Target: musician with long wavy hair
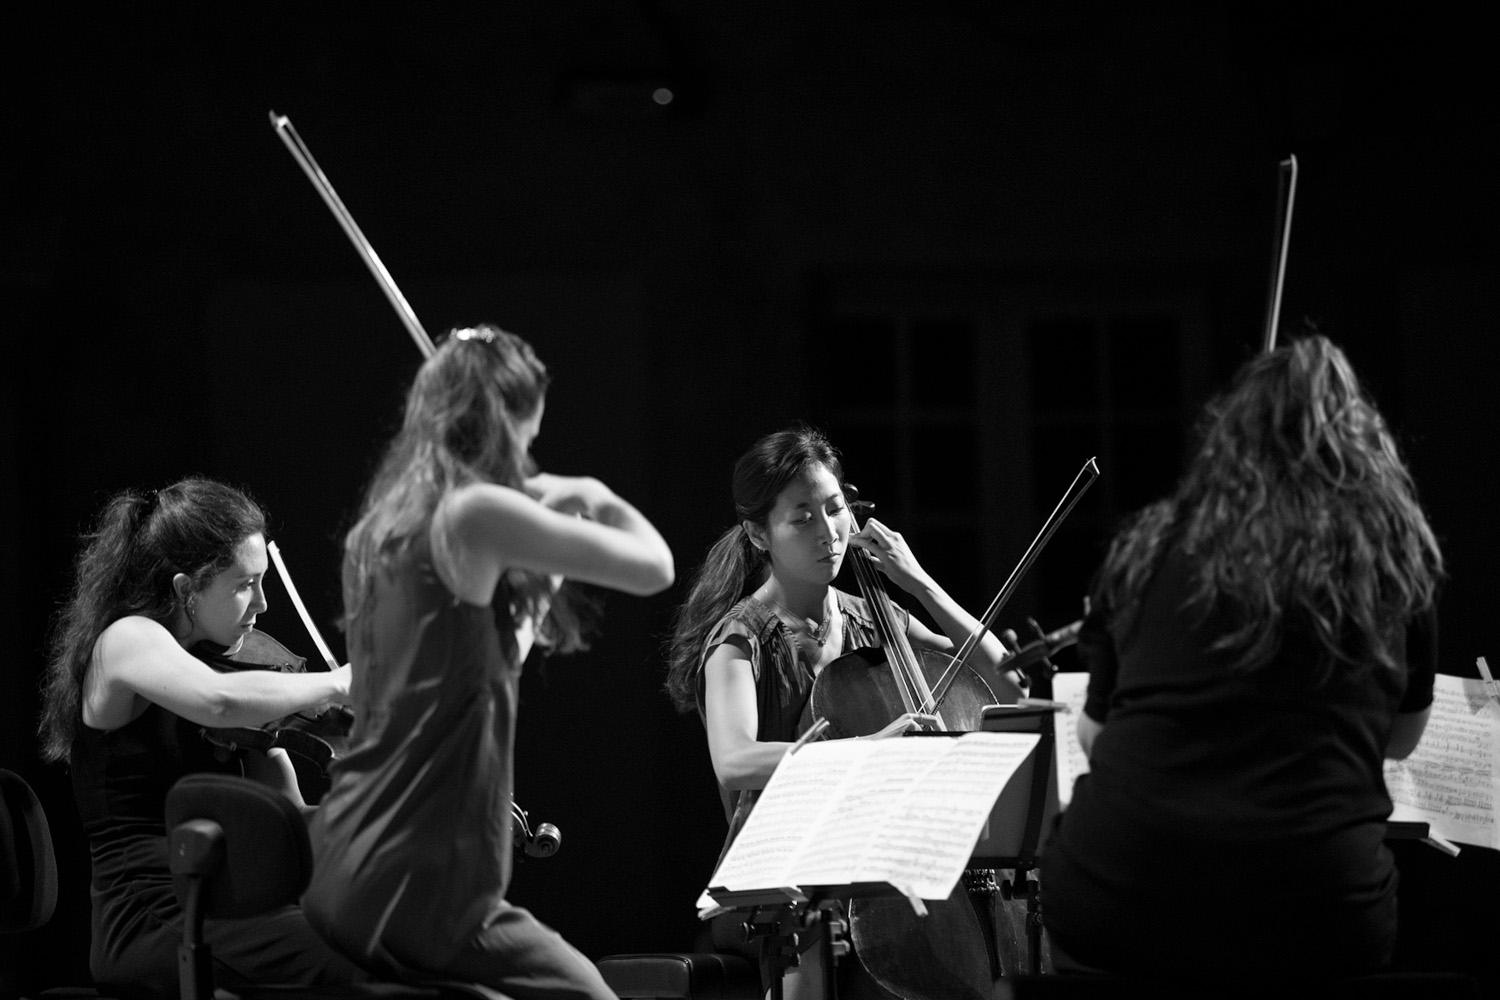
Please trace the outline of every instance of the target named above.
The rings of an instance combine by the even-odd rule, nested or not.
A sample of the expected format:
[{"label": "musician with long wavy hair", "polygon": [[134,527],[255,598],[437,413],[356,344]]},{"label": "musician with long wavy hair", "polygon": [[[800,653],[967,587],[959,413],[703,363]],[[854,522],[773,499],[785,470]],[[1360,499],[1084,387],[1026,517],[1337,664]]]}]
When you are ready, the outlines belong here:
[{"label": "musician with long wavy hair", "polygon": [[1383,759],[1408,756],[1421,738],[1432,700],[1436,649],[1436,597],[1444,572],[1440,549],[1392,435],[1338,346],[1314,334],[1248,361],[1228,391],[1206,408],[1198,451],[1172,495],[1138,512],[1114,538],[1095,583],[1078,647],[1091,675],[1078,733],[1090,762],[1046,846],[1041,868],[1044,919],[1058,966],[1152,975],[1288,970],[1333,976],[1377,970],[1389,964],[1395,942],[1397,871],[1383,840],[1391,804],[1383,779]]}]

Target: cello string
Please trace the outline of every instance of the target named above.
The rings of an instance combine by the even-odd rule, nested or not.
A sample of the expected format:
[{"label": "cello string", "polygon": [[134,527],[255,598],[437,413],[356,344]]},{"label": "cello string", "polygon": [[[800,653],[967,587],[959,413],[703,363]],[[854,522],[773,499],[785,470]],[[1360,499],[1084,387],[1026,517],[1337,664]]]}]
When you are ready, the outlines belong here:
[{"label": "cello string", "polygon": [[[893,610],[878,571],[868,553],[856,546],[853,551],[857,579],[877,625],[894,679],[901,692],[903,706],[906,712],[930,711],[931,694],[926,685],[904,633],[896,628]],[[856,532],[862,529],[851,508],[851,524]]]}]

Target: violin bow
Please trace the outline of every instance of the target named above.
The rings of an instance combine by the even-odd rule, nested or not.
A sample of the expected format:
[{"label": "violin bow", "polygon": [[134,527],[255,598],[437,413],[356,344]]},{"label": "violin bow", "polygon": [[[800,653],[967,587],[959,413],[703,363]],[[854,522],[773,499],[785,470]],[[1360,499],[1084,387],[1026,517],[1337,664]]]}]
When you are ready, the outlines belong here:
[{"label": "violin bow", "polygon": [[267,542],[267,548],[293,604],[330,671],[338,669],[339,665],[308,612],[287,569],[276,541]]},{"label": "violin bow", "polygon": [[[318,164],[288,117],[271,110],[269,116],[273,129],[318,191],[374,277],[424,357],[429,359],[435,352],[434,344],[376,252]],[[556,573],[549,576],[554,594],[564,579]],[[295,593],[283,569],[283,575],[296,603]],[[321,646],[321,640],[309,622],[309,628]]]},{"label": "violin bow", "polygon": [[1271,265],[1271,275],[1265,321],[1263,351],[1267,353],[1274,349],[1277,335],[1287,257],[1290,237],[1298,171],[1297,157],[1293,154],[1279,164],[1276,236]]},{"label": "violin bow", "polygon": [[435,350],[433,342],[373,248],[287,117],[272,110],[269,114],[273,128],[311,181],[352,242],[425,358],[431,357]]},{"label": "violin bow", "polygon": [[1026,551],[954,658],[953,664],[946,670],[934,689],[933,705],[939,703],[1008,600],[1018,584],[1057,529],[1099,475],[1096,458],[1091,457],[1080,470]]}]

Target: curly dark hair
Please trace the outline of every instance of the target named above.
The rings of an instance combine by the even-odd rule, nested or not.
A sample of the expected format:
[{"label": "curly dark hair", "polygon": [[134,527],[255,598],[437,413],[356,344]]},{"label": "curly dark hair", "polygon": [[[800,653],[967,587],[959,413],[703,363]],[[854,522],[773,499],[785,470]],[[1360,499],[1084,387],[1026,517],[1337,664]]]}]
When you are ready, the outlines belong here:
[{"label": "curly dark hair", "polygon": [[50,657],[43,688],[39,732],[44,760],[67,761],[81,718],[81,686],[97,640],[107,626],[125,616],[140,615],[172,629],[180,603],[172,582],[178,572],[188,575],[196,592],[233,561],[239,544],[254,534],[266,535],[267,518],[263,509],[243,491],[207,478],[188,478],[156,491],[125,490],[112,497],[83,541],[75,561],[75,581],[69,598],[56,618],[50,640]]},{"label": "curly dark hair", "polygon": [[1413,481],[1379,412],[1367,397],[1344,353],[1323,335],[1311,333],[1250,361],[1239,370],[1230,389],[1207,406],[1200,426],[1198,451],[1172,494],[1135,515],[1114,538],[1095,586],[1095,595],[1128,621],[1136,600],[1168,551],[1178,545],[1199,567],[1191,604],[1205,614],[1215,606],[1228,610],[1237,625],[1214,646],[1230,654],[1234,669],[1253,670],[1273,661],[1290,626],[1314,636],[1322,654],[1306,676],[1313,686],[1324,683],[1342,666],[1371,662],[1394,670],[1394,627],[1432,606],[1444,572],[1440,547],[1419,503]]}]

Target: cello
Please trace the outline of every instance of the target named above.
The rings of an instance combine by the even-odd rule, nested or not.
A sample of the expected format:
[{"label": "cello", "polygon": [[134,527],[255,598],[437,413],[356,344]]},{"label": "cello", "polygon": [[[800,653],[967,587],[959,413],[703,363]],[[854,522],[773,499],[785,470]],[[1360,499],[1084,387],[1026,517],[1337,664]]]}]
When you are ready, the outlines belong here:
[{"label": "cello", "polygon": [[[913,652],[872,560],[862,548],[853,555],[858,582],[886,648],[857,650],[827,664],[815,680],[810,703],[813,714],[836,736],[875,733],[905,711],[937,716],[941,728],[951,732],[979,730],[985,705],[995,703],[993,691],[967,662],[1037,556],[1098,475],[1096,460],[1088,459],[974,629],[954,656],[928,650]],[[1020,938],[1008,920],[1002,946],[990,905],[998,893],[994,871],[970,869],[950,897],[930,907],[927,916],[919,918],[903,899],[857,898],[849,903],[849,930],[856,956],[875,983],[887,994],[907,1000],[922,1000],[934,996],[989,996],[997,979],[1020,966]],[[1003,661],[1018,690],[1025,685],[1028,667],[1077,638],[1076,624],[1043,637]]]},{"label": "cello", "polygon": [[[984,705],[997,701],[992,688],[971,668],[954,669],[954,658],[933,650],[914,650],[871,556],[859,547],[852,554],[859,588],[874,621],[882,645],[847,652],[824,667],[815,679],[809,705],[814,715],[827,723],[827,734],[835,738],[873,734],[905,712],[935,715],[942,730],[977,730]],[[979,899],[962,884],[946,900],[929,903],[926,915],[919,917],[905,899],[855,898],[848,902],[848,929],[857,959],[882,994],[912,1000],[934,996],[988,998],[1003,965]],[[944,684],[945,703],[940,709],[932,686]],[[868,507],[856,501],[850,504],[851,519],[857,506]]]}]

